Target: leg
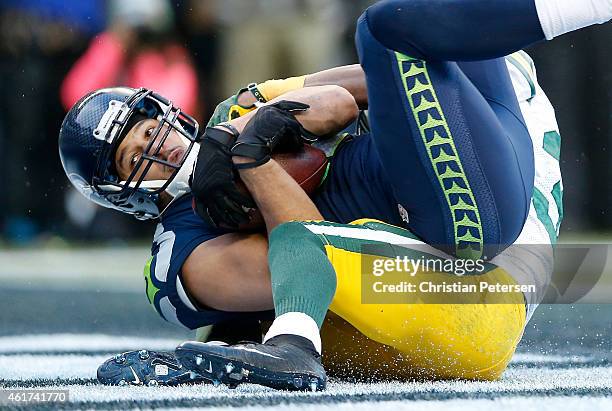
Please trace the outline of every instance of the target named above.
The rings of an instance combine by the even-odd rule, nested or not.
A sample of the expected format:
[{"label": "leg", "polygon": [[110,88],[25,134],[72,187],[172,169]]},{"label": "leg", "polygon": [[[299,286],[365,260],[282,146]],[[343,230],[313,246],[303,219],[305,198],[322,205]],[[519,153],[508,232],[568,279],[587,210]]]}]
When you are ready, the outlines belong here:
[{"label": "leg", "polygon": [[[490,294],[486,293],[438,295],[418,292],[399,296],[400,300],[394,302],[395,297],[386,295],[377,303],[368,292],[372,276],[369,264],[375,259],[405,256],[414,261],[421,259],[447,261],[440,252],[416,239],[409,231],[372,220],[365,220],[346,225],[324,222],[291,223],[280,226],[272,233],[270,241],[270,264],[277,319],[266,336],[266,340],[281,335],[294,334],[311,340],[319,347],[318,332],[306,324],[310,322],[321,327],[323,307],[337,316],[330,316],[323,327],[324,355],[325,362],[341,372],[346,370],[346,360],[350,358],[364,368],[356,370],[369,376],[406,378],[410,377],[492,379],[498,378],[508,364],[521,337],[525,321],[524,296],[519,293]],[[491,265],[482,274],[459,277],[453,273],[419,271],[409,280],[415,284],[423,282],[477,284],[484,281],[494,284],[516,284],[514,280],[503,270]],[[311,319],[287,317],[288,313],[302,313]],[[330,289],[336,290],[332,300],[329,304]],[[368,352],[377,352],[377,356],[367,356]],[[333,343],[335,336],[342,339]]]},{"label": "leg", "polygon": [[[415,261],[424,257],[431,261],[439,259],[435,254],[428,254],[426,250],[437,251],[415,239],[409,231],[378,222],[364,220],[348,226],[325,223],[308,223],[303,226],[317,233],[335,270],[337,278],[336,293],[329,309],[334,315],[328,315],[322,329],[324,362],[329,372],[351,377],[363,376],[389,378],[460,378],[491,380],[498,378],[506,368],[522,335],[525,322],[525,306],[523,296],[517,293],[494,296],[485,294],[473,296],[480,302],[470,304],[470,297],[462,294],[443,295],[444,301],[456,303],[436,303],[440,295],[418,293],[402,295],[403,303],[394,303],[394,296],[384,295],[380,302],[375,303],[367,292],[369,265],[368,254],[375,249],[384,257],[407,256]],[[458,281],[465,284],[485,281],[490,283],[515,284],[514,280],[504,271],[495,267],[491,268],[479,275],[459,277],[452,274],[420,271],[410,280],[416,284],[434,279],[436,283]],[[353,370],[352,375],[345,363],[349,359]]]},{"label": "leg", "polygon": [[266,335],[264,344],[248,343],[229,346],[215,346],[194,342],[185,342],[176,349],[177,358],[184,366],[208,379],[233,386],[243,382],[249,382],[279,389],[298,390],[321,390],[325,388],[327,379],[320,359],[321,347],[319,331],[335,290],[335,274],[319,238],[296,222],[278,226],[270,235],[269,263],[276,318]]},{"label": "leg", "polygon": [[373,5],[366,12],[372,34],[387,48],[424,60],[454,61],[487,60],[505,56],[537,42],[545,39],[534,0],[497,0],[493,2],[486,0],[384,0]]},{"label": "leg", "polygon": [[[450,261],[441,257],[439,251],[419,241],[409,231],[370,220],[347,225],[324,222],[294,222],[281,225],[271,233],[269,258],[276,317],[262,344],[252,344],[223,347],[187,342],[177,348],[177,356],[184,366],[205,376],[232,385],[248,381],[276,388],[293,389],[322,389],[325,385],[326,377],[320,362],[321,343],[319,331],[328,308],[341,318],[334,318],[335,323],[327,327],[327,335],[353,338],[357,330],[360,334],[357,340],[368,344],[347,352],[352,341],[333,342],[326,350],[332,365],[346,368],[348,358],[354,359],[370,377],[397,378],[416,376],[432,378],[464,378],[490,380],[499,377],[512,357],[525,325],[525,307],[523,295],[515,292],[499,293],[477,292],[453,295],[417,292],[400,297],[401,301],[368,302],[368,282],[374,278],[370,264],[374,259],[387,260],[405,256],[413,260]],[[415,283],[424,282],[477,284],[481,281],[503,285],[517,284],[505,271],[490,265],[482,275],[457,276],[455,272],[419,271],[412,278]],[[375,352],[380,348],[384,364],[363,354],[368,351]]]},{"label": "leg", "polygon": [[[495,88],[489,87],[490,96],[485,96],[455,62],[418,60],[385,47],[373,33],[369,18],[372,7],[359,19],[356,40],[361,64],[366,73],[372,134],[386,172],[394,188],[396,199],[409,212],[409,229],[427,242],[462,257],[493,257],[516,239],[522,228],[529,209],[534,173],[531,139],[521,115],[507,70],[502,59],[471,63],[468,75],[482,78],[480,84],[495,83]],[[396,2],[384,1],[373,6],[379,8]],[[386,26],[395,26],[391,20]]]}]

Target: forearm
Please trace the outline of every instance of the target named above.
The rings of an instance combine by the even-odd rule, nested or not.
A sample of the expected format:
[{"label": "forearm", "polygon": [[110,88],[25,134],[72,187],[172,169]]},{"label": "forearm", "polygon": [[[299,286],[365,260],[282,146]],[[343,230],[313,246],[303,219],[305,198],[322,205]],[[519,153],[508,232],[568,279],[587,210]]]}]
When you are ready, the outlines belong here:
[{"label": "forearm", "polygon": [[[270,161],[256,168],[244,169],[239,171],[241,179],[247,187],[256,203],[264,219],[268,233],[281,224],[291,221],[319,220],[323,219],[313,202],[293,178],[287,174],[283,168],[274,160]],[[252,161],[252,160],[234,156],[234,162],[238,164]]]},{"label": "forearm", "polygon": [[316,73],[311,74],[306,77],[305,83],[305,87],[311,87],[327,85],[337,85],[347,90],[352,95],[360,109],[367,109],[368,105],[367,89],[365,79],[365,74],[362,67],[358,64],[337,67]]},{"label": "forearm", "polygon": [[[273,159],[260,166],[239,170],[240,176],[256,203],[263,217],[269,233],[279,225],[290,221],[319,220],[323,218],[314,204],[307,194],[289,174]],[[327,134],[336,132],[355,119],[358,114],[358,109],[354,99],[346,90],[337,86],[317,86],[294,91],[286,94],[277,100],[286,100],[302,102],[310,105],[309,109],[304,112],[296,114],[295,118],[301,123],[303,127],[316,134]],[[241,133],[256,112],[252,112],[231,122]],[[252,162],[252,159],[234,156],[233,160],[236,164]]]},{"label": "forearm", "polygon": [[[289,92],[271,101],[270,104],[283,100],[295,101],[307,104],[311,107],[304,112],[296,114],[296,118],[305,129],[318,136],[322,136],[334,134],[345,128],[348,124],[355,120],[359,112],[357,105],[353,97],[343,88],[332,86],[314,86]],[[255,114],[256,110],[229,122],[240,132]]]},{"label": "forearm", "polygon": [[[300,77],[303,81],[303,84],[292,80],[298,79],[293,77],[289,80],[271,80],[260,84],[259,86],[269,100],[279,97],[284,97],[291,92],[310,87],[329,86],[338,86],[343,88],[351,94],[358,105],[360,109],[367,109],[368,105],[367,90],[364,71],[358,63],[353,65],[341,66]],[[251,92],[244,92],[238,98],[238,103],[246,107],[250,106],[257,101]]]}]

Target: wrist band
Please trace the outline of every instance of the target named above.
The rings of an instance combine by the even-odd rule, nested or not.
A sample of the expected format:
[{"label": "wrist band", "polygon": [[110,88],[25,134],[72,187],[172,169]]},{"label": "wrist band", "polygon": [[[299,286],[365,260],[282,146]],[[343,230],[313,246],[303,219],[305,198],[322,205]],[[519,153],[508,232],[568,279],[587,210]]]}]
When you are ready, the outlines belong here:
[{"label": "wrist band", "polygon": [[282,95],[288,92],[299,89],[304,88],[306,76],[300,76],[298,77],[291,77],[286,79],[276,80],[269,80],[257,85],[257,89],[262,95],[265,99],[269,101]]},{"label": "wrist band", "polygon": [[264,104],[268,102],[268,101],[260,91],[257,83],[251,83],[247,85],[247,90],[251,92],[258,102]]}]

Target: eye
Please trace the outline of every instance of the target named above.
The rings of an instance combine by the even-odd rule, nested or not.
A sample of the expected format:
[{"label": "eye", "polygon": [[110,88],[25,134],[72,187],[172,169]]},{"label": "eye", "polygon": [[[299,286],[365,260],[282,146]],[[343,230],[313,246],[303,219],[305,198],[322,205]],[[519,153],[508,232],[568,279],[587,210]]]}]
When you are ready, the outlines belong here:
[{"label": "eye", "polygon": [[146,138],[150,138],[155,128],[153,127],[151,127],[146,129],[145,134]]},{"label": "eye", "polygon": [[133,168],[136,164],[138,161],[140,157],[138,154],[134,154],[131,159],[130,164],[131,167]]}]

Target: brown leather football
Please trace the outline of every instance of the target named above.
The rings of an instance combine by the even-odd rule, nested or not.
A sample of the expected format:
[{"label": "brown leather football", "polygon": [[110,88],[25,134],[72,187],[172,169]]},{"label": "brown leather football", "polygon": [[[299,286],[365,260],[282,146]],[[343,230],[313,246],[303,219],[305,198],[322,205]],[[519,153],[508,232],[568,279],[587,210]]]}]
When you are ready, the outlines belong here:
[{"label": "brown leather football", "polygon": [[322,150],[305,144],[302,151],[291,153],[276,153],[271,156],[302,188],[308,194],[312,194],[321,182],[326,170],[328,161],[326,155]]},{"label": "brown leather football", "polygon": [[[325,174],[328,163],[328,159],[323,151],[309,145],[304,145],[303,149],[299,152],[283,153],[274,153],[272,157],[305,191],[309,195],[313,193],[320,184]],[[251,222],[240,226],[240,230],[254,230],[264,226],[264,222],[260,212],[256,209],[251,210]],[[238,185],[242,191],[249,192],[241,181]]]}]

